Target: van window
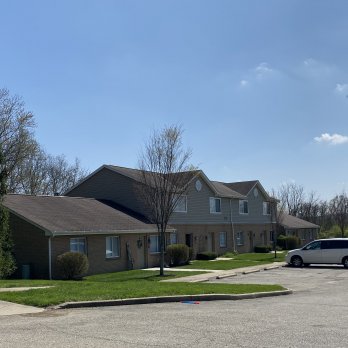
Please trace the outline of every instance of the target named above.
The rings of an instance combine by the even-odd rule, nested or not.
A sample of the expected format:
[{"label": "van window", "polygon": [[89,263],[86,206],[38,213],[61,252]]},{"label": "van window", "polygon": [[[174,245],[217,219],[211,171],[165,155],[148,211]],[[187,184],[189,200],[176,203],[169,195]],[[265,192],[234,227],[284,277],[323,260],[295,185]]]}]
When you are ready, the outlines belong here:
[{"label": "van window", "polygon": [[321,249],[321,241],[315,241],[317,242],[313,242],[309,244],[302,249],[306,250],[317,250]]},{"label": "van window", "polygon": [[343,240],[327,240],[321,242],[321,249],[339,249],[348,248],[348,239],[347,241]]}]

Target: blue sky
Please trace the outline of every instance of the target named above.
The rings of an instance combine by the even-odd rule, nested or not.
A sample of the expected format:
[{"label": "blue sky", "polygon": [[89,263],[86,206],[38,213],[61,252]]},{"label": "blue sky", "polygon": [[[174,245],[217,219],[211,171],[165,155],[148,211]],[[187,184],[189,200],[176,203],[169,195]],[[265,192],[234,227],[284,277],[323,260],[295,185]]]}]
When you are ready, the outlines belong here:
[{"label": "blue sky", "polygon": [[152,130],[171,124],[181,124],[185,130],[184,143],[193,150],[192,163],[200,167],[212,180],[233,181],[259,179],[266,189],[277,188],[281,183],[293,181],[304,186],[307,192],[313,190],[326,199],[348,187],[348,2],[339,0],[275,1],[268,0],[212,1],[197,0],[79,1],[34,1],[0,0],[0,27],[1,43],[0,66],[0,85],[23,97],[27,108],[34,113],[37,122],[36,137],[49,153],[66,155],[71,162],[78,156],[83,167],[92,171],[104,163],[136,168],[139,151]]}]

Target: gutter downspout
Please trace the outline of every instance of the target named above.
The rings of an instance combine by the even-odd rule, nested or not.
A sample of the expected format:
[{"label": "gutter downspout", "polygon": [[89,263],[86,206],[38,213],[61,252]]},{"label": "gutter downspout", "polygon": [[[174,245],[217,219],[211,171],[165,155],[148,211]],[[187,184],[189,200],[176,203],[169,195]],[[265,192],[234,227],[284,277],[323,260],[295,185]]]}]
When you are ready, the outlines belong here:
[{"label": "gutter downspout", "polygon": [[232,213],[232,199],[229,200],[230,204],[230,221],[232,230],[233,246],[233,251],[236,252],[237,250],[236,251],[235,235],[233,220]]},{"label": "gutter downspout", "polygon": [[49,262],[49,279],[52,280],[52,256],[51,241],[51,237],[52,239],[51,235],[48,240],[48,246]]}]

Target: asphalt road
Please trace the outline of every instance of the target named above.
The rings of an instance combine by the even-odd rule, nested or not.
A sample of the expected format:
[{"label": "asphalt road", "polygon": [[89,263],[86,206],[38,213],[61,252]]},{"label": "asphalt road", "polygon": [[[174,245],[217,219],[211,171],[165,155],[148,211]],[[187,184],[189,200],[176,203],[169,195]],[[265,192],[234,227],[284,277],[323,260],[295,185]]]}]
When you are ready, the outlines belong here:
[{"label": "asphalt road", "polygon": [[340,267],[313,267],[299,269],[285,268],[224,279],[217,282],[232,283],[280,283],[295,290],[293,295],[250,300],[205,302],[198,304],[190,304],[174,303],[52,311],[28,315],[0,317],[0,347],[348,347],[348,271]]}]

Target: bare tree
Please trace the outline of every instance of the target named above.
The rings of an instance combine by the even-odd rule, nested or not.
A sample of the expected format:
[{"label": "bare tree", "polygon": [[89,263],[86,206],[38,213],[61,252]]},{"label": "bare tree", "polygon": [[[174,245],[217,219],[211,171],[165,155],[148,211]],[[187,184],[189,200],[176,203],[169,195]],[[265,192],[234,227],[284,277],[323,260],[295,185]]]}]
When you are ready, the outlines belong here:
[{"label": "bare tree", "polygon": [[301,204],[303,203],[304,199],[304,187],[295,183],[286,183],[281,186],[279,192],[279,197],[285,206],[289,214],[290,215],[297,216],[300,210]]},{"label": "bare tree", "polygon": [[340,195],[336,195],[330,202],[330,208],[329,208],[334,221],[336,222],[340,229],[342,238],[344,237],[345,229],[347,227],[348,223],[348,198],[347,193],[343,191]]},{"label": "bare tree", "polygon": [[191,170],[188,162],[192,152],[183,149],[182,138],[183,131],[181,127],[176,125],[164,127],[161,131],[154,131],[140,156],[139,157],[139,167],[142,179],[138,187],[141,196],[148,209],[150,220],[157,226],[160,242],[160,276],[164,275],[165,234],[169,220],[176,206],[183,195],[187,190],[189,184],[198,171]]},{"label": "bare tree", "polygon": [[33,114],[25,110],[23,100],[17,96],[11,96],[7,89],[0,89],[0,142],[2,147],[4,162],[3,170],[6,177],[14,170],[14,168],[30,154],[35,146],[35,142],[33,136],[33,129],[35,125]]},{"label": "bare tree", "polygon": [[19,163],[10,174],[8,179],[9,193],[15,193],[51,195],[63,193],[73,186],[87,174],[85,170],[82,169],[77,158],[74,164],[69,164],[64,155],[55,156],[49,155],[38,146],[28,155],[28,157]]},{"label": "bare tree", "polygon": [[283,219],[283,217],[285,213],[285,202],[277,198],[277,194],[275,190],[273,189],[272,189],[270,197],[271,197],[270,203],[271,223],[271,230],[273,234],[273,246],[275,258],[277,257],[277,238],[279,237],[281,229],[281,223]]},{"label": "bare tree", "polygon": [[316,193],[312,191],[308,195],[300,204],[299,207],[297,214],[298,217],[305,220],[313,223],[317,223],[319,211],[319,198],[318,198]]}]

